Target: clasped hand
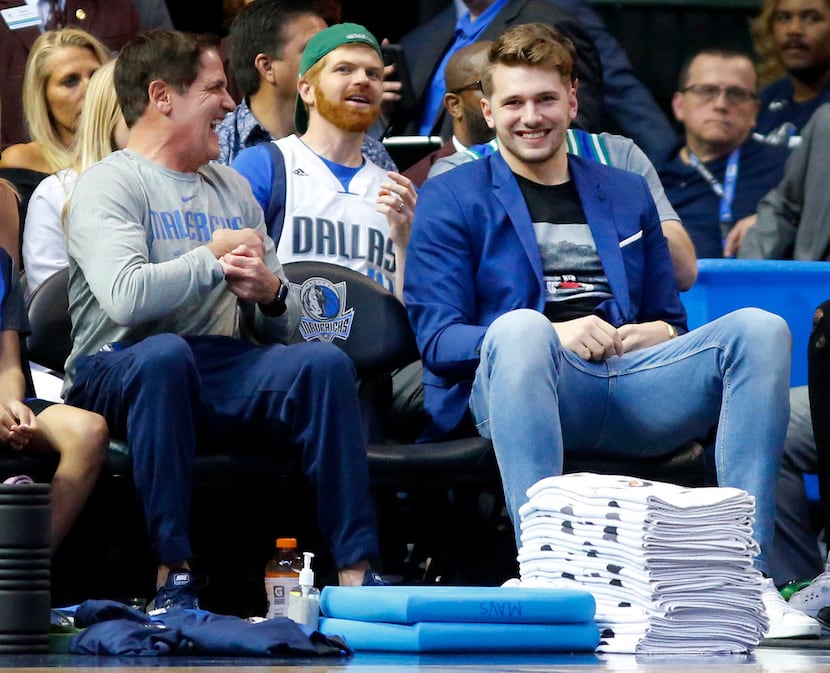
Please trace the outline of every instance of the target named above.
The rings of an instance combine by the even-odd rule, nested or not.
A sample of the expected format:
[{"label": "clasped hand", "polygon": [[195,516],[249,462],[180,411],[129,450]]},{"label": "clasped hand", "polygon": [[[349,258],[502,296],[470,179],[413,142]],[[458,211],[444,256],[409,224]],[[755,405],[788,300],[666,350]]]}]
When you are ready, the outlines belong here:
[{"label": "clasped hand", "polygon": [[20,401],[15,400],[0,405],[0,440],[18,450],[23,449],[30,441],[35,433],[37,426],[36,417],[32,410]]},{"label": "clasped hand", "polygon": [[265,254],[264,237],[254,229],[246,228],[238,230],[224,229],[215,231],[210,245],[222,268],[228,288],[241,300],[267,303],[273,300],[281,282],[267,266],[264,260]]},{"label": "clasped hand", "polygon": [[627,324],[617,328],[596,315],[592,315],[567,321],[552,324],[563,346],[583,359],[591,361],[602,361],[611,357],[657,344],[667,340],[668,336],[666,325],[662,320],[638,324]]}]

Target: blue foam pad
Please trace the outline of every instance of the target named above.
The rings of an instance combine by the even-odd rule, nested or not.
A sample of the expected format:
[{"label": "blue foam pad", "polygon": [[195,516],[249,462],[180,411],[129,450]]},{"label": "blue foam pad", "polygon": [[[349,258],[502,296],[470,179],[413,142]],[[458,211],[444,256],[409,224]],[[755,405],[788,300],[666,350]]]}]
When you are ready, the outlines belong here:
[{"label": "blue foam pad", "polygon": [[481,623],[424,622],[408,625],[329,618],[321,618],[319,628],[323,634],[342,636],[355,651],[376,651],[417,653],[438,652],[512,652],[561,652],[594,651],[599,641],[599,630],[594,622],[563,624],[515,624]]},{"label": "blue foam pad", "polygon": [[587,591],[572,589],[513,587],[415,586],[350,587],[326,586],[321,593],[321,611],[324,616],[353,620],[407,624],[422,622],[516,623],[543,624],[581,623],[593,620],[596,608],[593,596]]}]

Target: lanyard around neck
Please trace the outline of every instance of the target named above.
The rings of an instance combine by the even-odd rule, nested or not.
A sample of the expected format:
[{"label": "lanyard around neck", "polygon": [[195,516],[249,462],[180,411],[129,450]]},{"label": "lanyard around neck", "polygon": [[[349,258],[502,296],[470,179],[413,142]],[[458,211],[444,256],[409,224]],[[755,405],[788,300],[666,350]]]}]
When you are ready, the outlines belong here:
[{"label": "lanyard around neck", "polygon": [[706,181],[714,193],[720,198],[719,219],[721,223],[729,223],[733,222],[732,207],[735,193],[740,155],[740,146],[730,153],[727,162],[724,184],[721,184],[702,162],[691,150],[687,150],[690,163]]}]

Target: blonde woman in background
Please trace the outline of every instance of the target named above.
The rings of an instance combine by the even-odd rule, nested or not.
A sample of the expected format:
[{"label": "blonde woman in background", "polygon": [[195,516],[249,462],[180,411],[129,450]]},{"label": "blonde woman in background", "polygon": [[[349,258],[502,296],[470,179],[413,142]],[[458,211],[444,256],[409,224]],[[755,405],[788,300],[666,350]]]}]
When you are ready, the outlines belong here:
[{"label": "blonde woman in background", "polygon": [[66,203],[74,187],[78,175],[86,168],[118,149],[122,149],[126,145],[128,133],[118,102],[113,81],[114,59],[104,64],[91,78],[80,117],[68,167],[45,178],[34,191],[30,200],[25,223],[22,250],[26,275],[26,292],[28,296],[47,278],[68,264],[62,219]]},{"label": "blonde woman in background", "polygon": [[32,142],[10,145],[0,156],[0,166],[28,169],[48,174],[66,168],[70,162],[70,152],[88,83],[93,73],[109,59],[106,48],[95,37],[80,29],[66,28],[60,30],[44,32],[35,42],[27,60],[23,91],[24,114]]},{"label": "blonde woman in background", "polygon": [[762,88],[777,79],[785,75],[785,70],[779,58],[773,35],[774,16],[777,9],[777,0],[763,0],[761,10],[755,19],[751,21],[750,28],[756,60],[756,68],[758,75],[758,87]]}]

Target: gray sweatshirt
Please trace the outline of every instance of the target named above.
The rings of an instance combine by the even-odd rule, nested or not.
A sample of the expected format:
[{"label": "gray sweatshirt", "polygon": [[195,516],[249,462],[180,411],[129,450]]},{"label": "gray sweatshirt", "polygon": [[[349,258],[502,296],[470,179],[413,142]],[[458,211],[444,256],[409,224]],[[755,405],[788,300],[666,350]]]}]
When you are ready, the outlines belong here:
[{"label": "gray sweatshirt", "polygon": [[[195,173],[180,173],[150,162],[129,149],[115,152],[82,173],[72,194],[66,227],[69,262],[69,297],[73,345],[66,367],[65,393],[72,384],[77,357],[94,353],[110,342],[136,341],[157,333],[239,336],[242,311],[237,297],[227,288],[221,266],[207,246],[213,231],[220,228],[254,228],[265,236],[266,264],[283,282],[287,282],[271,238],[267,234],[262,213],[246,180],[230,167],[212,164],[203,166]],[[286,341],[296,328],[300,313],[298,297],[291,291],[287,310],[280,318],[269,318],[257,309],[244,311],[245,316],[252,316],[251,332],[262,342]]]}]

